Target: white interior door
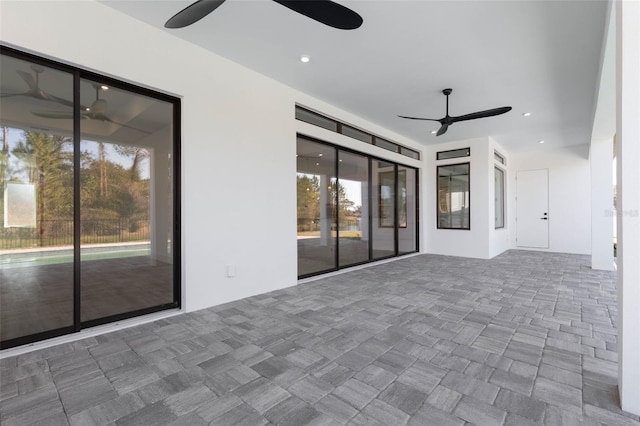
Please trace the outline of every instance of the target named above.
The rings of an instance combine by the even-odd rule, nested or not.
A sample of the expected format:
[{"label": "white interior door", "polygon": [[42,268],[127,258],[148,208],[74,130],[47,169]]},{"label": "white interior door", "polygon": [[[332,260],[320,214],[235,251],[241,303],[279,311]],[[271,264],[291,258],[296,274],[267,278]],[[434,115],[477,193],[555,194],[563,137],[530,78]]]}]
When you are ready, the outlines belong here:
[{"label": "white interior door", "polygon": [[542,170],[522,171],[518,171],[516,184],[517,192],[517,196],[516,203],[517,207],[516,218],[516,225],[517,237],[516,242],[518,247],[543,248],[549,248],[548,181],[548,169],[540,169]]}]

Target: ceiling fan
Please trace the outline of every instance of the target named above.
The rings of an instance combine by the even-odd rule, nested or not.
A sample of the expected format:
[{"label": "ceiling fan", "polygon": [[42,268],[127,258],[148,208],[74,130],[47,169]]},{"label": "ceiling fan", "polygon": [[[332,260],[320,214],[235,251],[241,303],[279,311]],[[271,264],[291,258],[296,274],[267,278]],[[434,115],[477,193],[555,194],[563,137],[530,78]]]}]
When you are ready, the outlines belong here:
[{"label": "ceiling fan", "polygon": [[[333,28],[348,30],[360,27],[363,21],[362,17],[351,9],[329,0],[272,0],[294,11]],[[196,22],[206,16],[220,6],[226,0],[198,0],[176,14],[165,23],[165,28],[183,28]]]},{"label": "ceiling fan", "polygon": [[19,96],[25,96],[34,98],[40,100],[55,102],[66,106],[73,107],[73,102],[50,94],[39,87],[39,75],[45,71],[43,67],[33,64],[30,67],[34,74],[33,75],[21,70],[16,70],[16,71],[28,86],[28,90],[26,92],[7,94],[1,94],[0,97],[5,98]]},{"label": "ceiling fan", "polygon": [[452,92],[452,88],[447,88],[441,91],[446,97],[446,116],[440,119],[436,119],[413,117],[397,115],[398,117],[415,120],[423,120],[440,122],[441,126],[435,136],[439,136],[445,133],[450,125],[457,122],[494,116],[503,114],[510,111],[513,107],[508,106],[491,109],[472,113],[460,116],[449,116],[449,96]]},{"label": "ceiling fan", "polygon": [[[99,93],[102,88],[100,85],[94,85],[96,92],[96,98],[90,107],[82,107],[80,113],[80,119],[89,119],[111,123],[143,133],[147,134],[151,134],[151,133],[133,126],[118,122],[111,119],[107,114],[108,105],[107,101],[99,98]],[[41,111],[34,111],[31,113],[39,117],[53,119],[73,119],[73,112]]]}]

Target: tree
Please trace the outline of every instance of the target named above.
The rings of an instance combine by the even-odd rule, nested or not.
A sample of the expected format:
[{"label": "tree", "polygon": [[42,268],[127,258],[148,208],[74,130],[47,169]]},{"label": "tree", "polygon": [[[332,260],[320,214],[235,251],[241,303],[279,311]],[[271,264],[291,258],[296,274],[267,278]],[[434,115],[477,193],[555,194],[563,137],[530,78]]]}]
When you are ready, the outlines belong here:
[{"label": "tree", "polygon": [[117,154],[122,157],[128,157],[132,160],[130,168],[123,164],[120,158],[110,158],[106,143],[96,142],[94,147],[88,144],[88,148],[83,154],[81,174],[81,194],[83,226],[83,232],[105,235],[116,233],[122,226],[126,226],[130,232],[137,231],[140,224],[149,221],[149,179],[141,178],[140,166],[143,159],[149,154],[145,148],[115,145],[111,145]]},{"label": "tree", "polygon": [[23,133],[23,139],[10,151],[19,161],[25,181],[36,185],[39,227],[38,232],[40,245],[44,244],[44,239],[46,232],[45,220],[63,217],[73,217],[73,171],[72,152],[66,147],[71,144],[71,138],[39,132],[28,131]]},{"label": "tree", "polygon": [[298,225],[298,231],[312,231],[317,230],[320,218],[320,182],[318,176],[298,174],[297,179],[297,193]]},{"label": "tree", "polygon": [[99,159],[98,158],[99,170],[99,192],[100,198],[106,198],[108,195],[108,185],[107,162],[105,152],[105,148],[104,143],[100,142],[98,145]]},{"label": "tree", "polygon": [[4,205],[4,193],[5,183],[9,181],[10,177],[9,158],[8,133],[8,128],[3,126],[2,129],[3,130],[2,149],[0,152],[0,205]]},{"label": "tree", "polygon": [[149,154],[148,150],[140,147],[117,145],[114,146],[117,153],[123,156],[132,157],[132,164],[130,169],[131,177],[131,181],[136,181],[140,180],[140,170],[139,170],[142,160],[148,158]]},{"label": "tree", "polygon": [[[310,231],[317,230],[320,222],[321,214],[321,208],[327,208],[320,205],[321,191],[321,184],[319,176],[315,175],[298,174],[297,181],[298,231]],[[330,213],[334,219],[337,213],[341,226],[353,223],[360,215],[360,206],[355,206],[354,202],[348,199],[344,186],[332,179],[331,183],[327,188],[328,192],[327,197],[327,203],[330,208]]]}]

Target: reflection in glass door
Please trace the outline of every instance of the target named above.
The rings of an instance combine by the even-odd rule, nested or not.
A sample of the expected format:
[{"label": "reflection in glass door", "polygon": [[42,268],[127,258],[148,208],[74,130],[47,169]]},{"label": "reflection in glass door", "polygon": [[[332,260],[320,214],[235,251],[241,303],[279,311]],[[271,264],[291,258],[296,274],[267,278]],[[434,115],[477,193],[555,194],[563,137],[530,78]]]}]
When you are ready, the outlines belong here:
[{"label": "reflection in glass door", "polygon": [[59,113],[71,113],[73,102],[73,74],[21,59],[3,56],[0,65],[2,105],[0,112],[1,139],[0,165],[0,342],[15,341],[29,335],[40,334],[44,335],[65,329],[72,330],[74,324],[73,203],[73,131],[70,123],[53,122],[37,115],[44,110]]},{"label": "reflection in glass door", "polygon": [[298,276],[302,278],[377,260],[418,251],[418,223],[417,219],[418,191],[417,169],[378,159],[300,136],[297,140],[297,222]]},{"label": "reflection in glass door", "polygon": [[365,262],[369,260],[369,223],[368,219],[369,161],[367,157],[342,151],[339,151],[338,174],[338,185],[337,192],[339,200],[339,210],[338,214],[339,226],[339,266],[342,267]]},{"label": "reflection in glass door", "polygon": [[416,213],[417,187],[416,170],[405,166],[398,166],[398,191],[397,195],[398,213],[398,250],[399,254],[411,253],[417,251],[417,228]]},{"label": "reflection in glass door", "polygon": [[334,148],[321,144],[299,138],[297,145],[297,202],[298,216],[297,231],[298,253],[298,275],[307,275],[336,268],[336,204],[335,200],[336,178],[336,153]]},{"label": "reflection in glass door", "polygon": [[87,119],[81,121],[80,217],[81,221],[81,319],[83,323],[173,303],[172,233],[173,221],[171,211],[173,197],[171,156],[172,152],[172,104],[116,88],[102,82],[82,79],[80,85],[81,102],[86,106],[83,113]]},{"label": "reflection in glass door", "polygon": [[85,327],[179,306],[180,302],[179,267],[179,233],[175,226],[179,221],[177,160],[179,156],[179,100],[173,98],[0,46],[0,88],[2,99],[0,121],[0,349],[8,348],[78,331]]},{"label": "reflection in glass door", "polygon": [[395,204],[396,170],[395,164],[383,161],[372,161],[373,197],[373,206],[372,211],[373,215],[372,228],[373,259],[379,259],[394,256],[396,255],[396,240],[395,236],[396,224],[396,208]]}]

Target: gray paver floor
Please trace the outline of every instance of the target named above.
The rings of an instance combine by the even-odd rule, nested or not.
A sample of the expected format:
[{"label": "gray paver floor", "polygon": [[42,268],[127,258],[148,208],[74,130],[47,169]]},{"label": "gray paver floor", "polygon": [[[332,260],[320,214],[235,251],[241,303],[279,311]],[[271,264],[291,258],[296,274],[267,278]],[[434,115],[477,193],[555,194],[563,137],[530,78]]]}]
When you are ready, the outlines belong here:
[{"label": "gray paver floor", "polygon": [[421,255],[325,278],[285,289],[115,332],[0,360],[0,421],[3,426],[35,424],[58,425],[258,425],[271,424],[294,425],[419,425],[640,424],[637,417],[621,412],[617,394],[615,273],[590,270],[588,256],[510,251],[490,260]]}]

